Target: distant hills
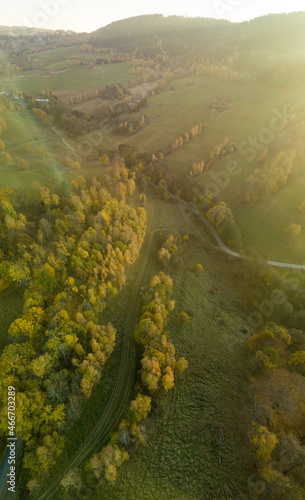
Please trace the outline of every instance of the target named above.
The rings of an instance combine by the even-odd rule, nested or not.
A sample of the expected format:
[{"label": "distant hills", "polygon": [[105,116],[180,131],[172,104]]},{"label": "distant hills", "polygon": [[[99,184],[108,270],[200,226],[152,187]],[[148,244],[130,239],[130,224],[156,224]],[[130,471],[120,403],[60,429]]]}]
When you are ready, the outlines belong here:
[{"label": "distant hills", "polygon": [[232,55],[239,51],[259,50],[264,51],[274,51],[280,55],[284,53],[289,54],[300,49],[305,43],[305,11],[297,13],[270,15],[257,18],[251,21],[240,23],[232,23],[228,21],[203,18],[188,18],[176,16],[165,17],[161,15],[151,15],[135,17],[115,22],[94,32],[90,35],[87,35],[91,43],[96,46],[114,47],[123,52],[129,52],[136,51],[138,57],[154,57],[160,50],[161,46],[173,56],[195,53],[206,51],[206,57],[212,60]]},{"label": "distant hills", "polygon": [[221,26],[231,24],[229,21],[223,20],[218,20],[211,18],[191,18],[179,16],[171,16],[165,17],[161,14],[157,14],[153,15],[143,15],[117,21],[110,24],[93,32],[93,35],[97,36],[104,35],[115,35],[130,34],[159,32],[161,30],[169,30],[174,31],[182,29],[204,28],[214,26]]},{"label": "distant hills", "polygon": [[51,30],[21,26],[15,26],[11,27],[5,26],[0,26],[0,36],[10,37],[31,36],[35,36],[40,35],[38,36],[50,35],[50,34],[54,35],[59,34],[57,35],[64,34],[73,34],[74,32],[70,30],[64,31],[66,30]]}]

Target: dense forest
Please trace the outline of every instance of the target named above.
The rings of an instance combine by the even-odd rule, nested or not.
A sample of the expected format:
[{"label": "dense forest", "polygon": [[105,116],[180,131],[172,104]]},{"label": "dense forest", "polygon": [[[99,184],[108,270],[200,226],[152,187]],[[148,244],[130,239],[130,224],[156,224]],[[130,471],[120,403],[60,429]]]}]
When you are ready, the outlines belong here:
[{"label": "dense forest", "polygon": [[32,195],[22,213],[14,204],[15,194],[13,190],[1,192],[1,230],[2,256],[1,271],[2,287],[14,284],[24,291],[23,316],[12,323],[8,332],[12,339],[1,356],[2,419],[3,445],[7,426],[5,395],[8,385],[16,388],[16,422],[19,438],[25,442],[24,465],[36,479],[46,472],[54,462],[64,446],[64,430],[71,420],[76,420],[85,400],[90,397],[93,386],[98,383],[102,369],[115,344],[116,332],[111,324],[103,325],[99,324],[99,317],[106,306],[108,298],[116,295],[125,283],[125,267],[132,264],[137,257],[145,232],[146,213],[143,208],[134,209],[110,195],[97,179],[87,182],[85,178],[79,177],[72,184],[73,190],[68,197],[59,196],[37,182],[32,185]]}]

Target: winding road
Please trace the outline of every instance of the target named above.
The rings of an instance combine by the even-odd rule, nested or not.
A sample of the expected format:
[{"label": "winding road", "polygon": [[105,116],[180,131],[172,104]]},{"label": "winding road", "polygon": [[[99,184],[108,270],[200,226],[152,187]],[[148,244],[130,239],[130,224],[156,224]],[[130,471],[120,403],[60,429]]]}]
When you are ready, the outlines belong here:
[{"label": "winding road", "polygon": [[[233,257],[242,259],[246,257],[245,256],[230,249],[221,239],[217,232],[206,218],[200,211],[195,208],[191,206],[191,204],[169,193],[169,197],[176,200],[184,205],[189,209],[193,211],[203,222],[210,233],[216,241],[219,248],[227,254]],[[302,270],[305,270],[305,265],[300,264],[286,263],[279,262],[275,261],[265,261],[270,265],[274,267],[286,268]],[[150,184],[156,187],[158,187],[153,184]]]}]

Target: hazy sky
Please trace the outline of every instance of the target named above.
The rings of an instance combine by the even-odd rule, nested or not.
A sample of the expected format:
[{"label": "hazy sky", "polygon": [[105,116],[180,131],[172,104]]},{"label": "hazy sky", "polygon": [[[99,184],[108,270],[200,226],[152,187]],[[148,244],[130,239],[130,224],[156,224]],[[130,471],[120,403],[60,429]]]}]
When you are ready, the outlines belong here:
[{"label": "hazy sky", "polygon": [[270,13],[289,12],[305,10],[304,0],[194,0],[188,2],[184,0],[75,0],[15,0],[7,2],[1,13],[0,24],[10,26],[32,26],[50,29],[71,29],[77,31],[92,31],[108,24],[116,20],[144,14],[161,13],[165,15],[175,15],[223,18],[238,22]]}]

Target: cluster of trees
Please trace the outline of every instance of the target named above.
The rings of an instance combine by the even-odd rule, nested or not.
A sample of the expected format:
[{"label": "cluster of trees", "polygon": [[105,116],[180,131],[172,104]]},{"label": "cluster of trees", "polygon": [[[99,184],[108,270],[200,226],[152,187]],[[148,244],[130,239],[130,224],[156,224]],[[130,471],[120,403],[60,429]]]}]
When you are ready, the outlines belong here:
[{"label": "cluster of trees", "polygon": [[135,59],[137,60],[132,60],[132,66],[131,73],[136,76],[134,84],[138,84],[150,82],[159,80],[162,76],[162,70],[161,65],[156,61],[153,65],[151,59],[145,60],[139,60]]},{"label": "cluster of trees", "polygon": [[305,211],[305,198],[301,203],[299,207],[299,211],[302,213],[304,213]]},{"label": "cluster of trees", "polygon": [[305,284],[304,279],[303,272],[285,270],[280,272],[276,268],[272,267],[254,251],[252,249],[239,263],[232,275],[232,281],[244,298],[240,306],[248,310],[248,314],[249,322],[253,328],[257,328],[263,325],[267,320],[279,322],[289,329],[295,328],[305,330],[305,297],[304,288]]},{"label": "cluster of trees", "polygon": [[196,177],[202,174],[204,170],[205,164],[205,162],[203,161],[201,161],[197,163],[193,163],[191,168],[189,172],[190,177]]},{"label": "cluster of trees", "polygon": [[158,253],[158,259],[162,264],[165,267],[167,267],[169,263],[172,259],[174,259],[177,254],[178,250],[178,238],[172,235],[171,235],[165,239],[162,243],[162,245]]},{"label": "cluster of trees", "polygon": [[242,83],[246,84],[251,81],[251,77],[249,73],[238,70],[234,70],[230,68],[226,59],[221,63],[211,63],[209,59],[204,59],[198,63],[194,63],[193,69],[193,73],[199,76],[218,77],[226,82],[237,83]]},{"label": "cluster of trees", "polygon": [[74,112],[66,107],[62,114],[60,115],[59,122],[62,128],[71,136],[79,136],[88,133],[92,132],[95,128],[95,124],[90,120],[90,116],[79,112]]},{"label": "cluster of trees", "polygon": [[207,218],[212,225],[225,243],[230,247],[240,251],[242,250],[242,243],[240,234],[237,226],[234,220],[233,214],[230,208],[223,201],[211,207],[206,214]]},{"label": "cluster of trees", "polygon": [[215,146],[211,151],[209,155],[209,157],[206,163],[206,170],[213,168],[217,161],[221,159],[230,154],[233,154],[237,149],[237,143],[234,141],[230,141],[229,137],[226,136],[222,142],[221,144]]},{"label": "cluster of trees", "polygon": [[300,235],[302,228],[302,226],[298,224],[294,223],[290,223],[285,230],[288,240],[294,240]]},{"label": "cluster of trees", "polygon": [[6,77],[11,76],[15,74],[18,74],[19,70],[19,68],[13,61],[9,60],[6,56],[5,52],[3,49],[0,54],[0,73],[1,77]]},{"label": "cluster of trees", "polygon": [[111,85],[108,85],[104,88],[99,89],[98,95],[104,99],[107,100],[118,100],[123,98],[128,95],[128,93],[120,84],[116,83],[112,83]]},{"label": "cluster of trees", "polygon": [[70,104],[79,104],[87,101],[91,99],[95,99],[96,97],[100,97],[106,100],[115,100],[122,99],[128,95],[129,95],[127,91],[118,83],[113,83],[105,87],[99,88],[90,94],[86,92],[77,94],[70,97]]},{"label": "cluster of trees", "polygon": [[200,175],[205,171],[212,169],[218,160],[220,160],[230,154],[233,154],[237,149],[237,143],[234,141],[230,141],[229,137],[226,136],[221,144],[217,145],[211,150],[207,161],[201,161],[193,164],[189,172],[189,177],[196,177]]},{"label": "cluster of trees", "polygon": [[23,158],[16,156],[12,158],[10,156],[7,152],[6,154],[6,161],[11,161],[19,167],[23,169],[24,170],[28,170],[30,167],[30,163],[29,165],[28,161]]},{"label": "cluster of trees", "polygon": [[136,397],[130,404],[126,417],[121,423],[118,431],[112,435],[110,443],[92,457],[87,463],[83,469],[75,468],[69,470],[61,481],[61,484],[66,493],[71,494],[84,495],[95,489],[99,489],[108,484],[114,484],[117,476],[117,470],[124,462],[129,460],[130,451],[135,447],[145,443],[146,439],[145,427],[141,424],[147,418],[151,410],[151,397],[139,393]]},{"label": "cluster of trees", "polygon": [[[2,134],[4,130],[6,130],[7,127],[5,119],[1,116],[0,117],[0,135]],[[4,110],[0,108],[0,112]]]},{"label": "cluster of trees", "polygon": [[53,117],[47,114],[43,109],[39,108],[32,108],[32,112],[34,116],[40,120],[46,125],[52,125],[53,121]]},{"label": "cluster of trees", "polygon": [[233,99],[229,97],[219,96],[217,98],[213,100],[210,106],[210,108],[212,112],[221,113],[231,108],[233,101]]},{"label": "cluster of trees", "polygon": [[66,198],[52,193],[48,187],[33,182],[32,190],[41,215],[32,219],[16,210],[7,195],[1,201],[1,236],[3,259],[0,270],[0,278],[20,286],[25,291],[23,316],[12,323],[9,332],[14,342],[6,347],[0,359],[1,374],[0,389],[2,403],[0,415],[0,428],[2,436],[7,432],[7,413],[5,392],[9,384],[16,388],[16,433],[25,442],[24,465],[36,482],[52,465],[64,446],[64,431],[69,422],[77,418],[83,403],[90,395],[95,384],[99,381],[102,369],[115,344],[115,330],[111,324],[101,325],[99,318],[107,303],[108,298],[115,296],[125,283],[125,268],[137,258],[145,233],[146,214],[143,208],[135,210],[110,195],[96,178],[89,182],[80,176],[72,184],[72,193]]},{"label": "cluster of trees", "polygon": [[98,96],[98,90],[95,92],[97,93],[96,95],[92,94],[82,93],[75,95],[71,96],[69,102],[70,105],[76,104],[80,104],[83,102],[85,102]]},{"label": "cluster of trees", "polygon": [[[88,133],[101,127],[101,120],[103,125],[109,124],[113,126],[115,131],[119,133],[134,133],[147,123],[148,119],[145,114],[132,120],[129,115],[140,111],[143,107],[147,105],[147,99],[133,99],[119,84],[113,84],[103,89],[97,89],[96,94],[103,99],[112,101],[111,102],[96,109],[90,114],[81,111],[77,109],[73,109],[69,106],[65,106],[62,102],[53,101],[50,103],[40,103],[40,107],[48,116],[53,122],[54,119],[58,126],[62,127],[72,136],[76,136]],[[71,98],[74,102],[82,100],[91,99],[97,97],[92,95],[88,96],[80,96]]]},{"label": "cluster of trees", "polygon": [[[90,39],[92,40],[87,39],[80,47],[80,53],[96,54],[100,56],[96,60],[92,59],[93,62],[98,65],[105,64],[114,63],[125,62],[130,60],[130,55],[116,49],[112,47],[109,48],[104,46],[104,44],[100,47],[96,39]],[[79,59],[79,55],[74,55],[71,59]]]},{"label": "cluster of trees", "polygon": [[303,71],[302,62],[298,62],[295,64],[291,64],[288,66],[278,68],[272,75],[268,74],[264,75],[265,79],[273,86],[280,88],[289,89],[293,89],[300,88],[302,84]]},{"label": "cluster of trees", "polygon": [[189,236],[185,234],[182,238],[179,234],[175,236],[172,234],[166,237],[160,232],[159,238],[161,247],[158,253],[158,259],[164,268],[171,264],[176,267],[181,266],[180,247],[181,241],[186,242],[189,240]]},{"label": "cluster of trees", "polygon": [[121,123],[123,123],[130,114],[139,112],[142,108],[147,106],[147,98],[139,99],[134,99],[130,96],[124,96],[120,99],[112,99],[111,103],[96,110],[93,114],[93,118],[100,120],[104,120],[105,125],[107,123],[114,125],[116,127]]},{"label": "cluster of trees", "polygon": [[253,401],[252,419],[250,437],[258,471],[266,486],[265,495],[269,498],[283,498],[288,499],[303,498],[305,492],[304,488],[305,478],[305,448],[304,444],[305,426],[305,335],[303,331],[297,330],[288,330],[271,322],[249,338],[249,344],[253,374],[250,384]]},{"label": "cluster of trees", "polygon": [[76,136],[90,132],[96,128],[96,124],[91,121],[91,117],[87,114],[77,110],[72,110],[69,106],[65,106],[54,97],[52,93],[49,90],[47,93],[41,92],[42,97],[46,96],[50,100],[47,102],[40,101],[35,101],[35,99],[32,95],[27,93],[21,94],[26,101],[34,116],[41,120],[44,124],[49,125],[55,124],[65,129],[69,135]]},{"label": "cluster of trees", "polygon": [[170,277],[161,272],[152,278],[151,278],[149,286],[143,295],[143,304],[140,319],[136,327],[134,335],[135,340],[143,348],[143,355],[141,361],[142,368],[140,373],[142,382],[145,388],[151,393],[162,387],[167,391],[174,386],[174,370],[177,369],[181,372],[187,367],[187,361],[182,357],[178,362],[175,357],[175,348],[172,342],[164,331],[168,314],[174,309],[175,303],[172,299],[173,287],[173,283]]},{"label": "cluster of trees", "polygon": [[119,134],[128,135],[132,135],[136,133],[149,123],[149,117],[145,114],[133,118],[128,115],[121,115],[117,118],[116,122],[115,131]]},{"label": "cluster of trees", "polygon": [[119,157],[112,161],[107,171],[105,178],[107,188],[112,195],[117,199],[121,201],[125,202],[126,198],[129,198],[134,194],[135,188],[136,171],[128,169],[123,159]]},{"label": "cluster of trees", "polygon": [[[13,158],[9,153],[5,151],[1,151],[0,154],[0,158],[6,163],[12,163],[21,168],[24,170],[29,170],[30,166],[29,162],[25,159],[17,156],[13,156]],[[0,150],[5,148],[4,144],[0,139]]]},{"label": "cluster of trees", "polygon": [[183,145],[187,143],[201,133],[204,128],[207,128],[202,124],[198,125],[195,125],[190,131],[185,133],[184,135],[177,138],[171,146],[169,152],[172,152],[178,149],[183,147]]},{"label": "cluster of trees", "polygon": [[64,164],[68,167],[74,170],[79,170],[81,167],[79,162],[67,156],[66,156],[62,158],[61,157],[59,161]]},{"label": "cluster of trees", "polygon": [[296,156],[296,152],[289,152],[283,150],[268,161],[263,168],[257,169],[247,178],[244,190],[244,201],[257,201],[267,199],[278,191],[287,184],[289,176],[292,170]]}]

